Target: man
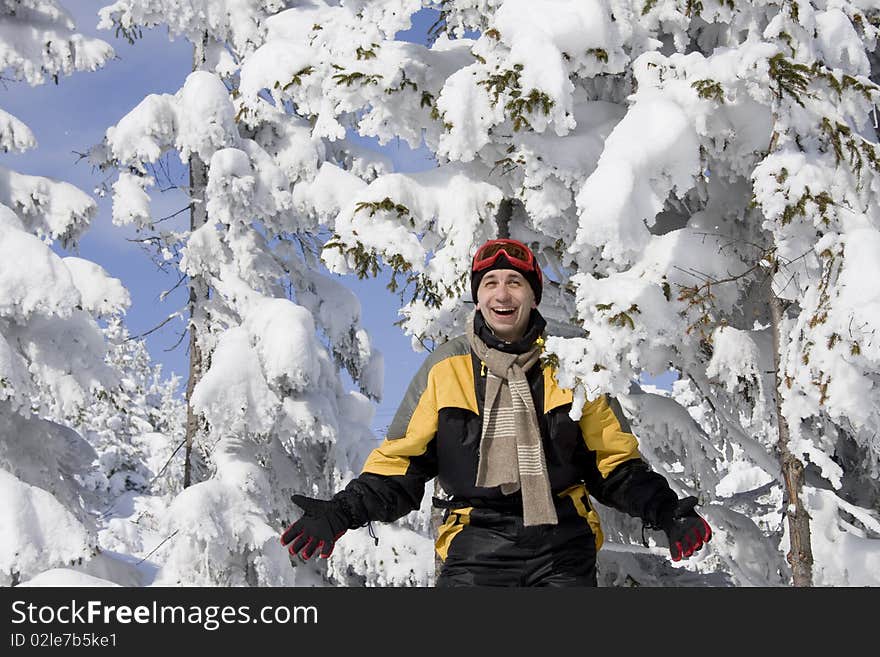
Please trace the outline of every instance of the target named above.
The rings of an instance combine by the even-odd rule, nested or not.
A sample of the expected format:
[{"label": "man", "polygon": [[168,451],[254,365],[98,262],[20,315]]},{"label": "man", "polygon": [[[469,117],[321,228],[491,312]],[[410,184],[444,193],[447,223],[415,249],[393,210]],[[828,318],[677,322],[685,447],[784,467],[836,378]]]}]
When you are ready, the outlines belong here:
[{"label": "man", "polygon": [[443,564],[435,586],[597,586],[596,554],[602,538],[598,517],[590,505],[589,495],[666,533],[673,560],[689,557],[711,539],[710,525],[694,511],[696,497],[679,500],[662,476],[652,471],[639,455],[637,443],[616,400],[605,395],[585,405],[580,422],[569,418],[573,393],[557,385],[552,368],[540,363],[546,323],[537,309],[542,293],[542,273],[533,253],[519,241],[498,238],[479,247],[472,262],[471,285],[476,308],[465,335],[450,340],[432,353],[412,381],[382,444],[367,457],[362,473],[328,501],[296,495],[291,499],[305,511],[280,537],[293,555],[327,557],[344,532],[373,520],[391,522],[420,506],[426,482],[436,476],[448,499],[433,501],[446,511],[435,546]]}]

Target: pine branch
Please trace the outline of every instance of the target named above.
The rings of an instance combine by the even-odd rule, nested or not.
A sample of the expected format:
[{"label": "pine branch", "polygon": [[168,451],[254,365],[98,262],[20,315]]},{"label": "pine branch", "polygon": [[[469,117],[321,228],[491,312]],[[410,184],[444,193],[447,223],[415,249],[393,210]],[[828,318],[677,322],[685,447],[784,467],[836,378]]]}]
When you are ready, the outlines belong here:
[{"label": "pine branch", "polygon": [[141,334],[127,337],[124,341],[126,342],[131,340],[140,339],[156,331],[169,322],[173,319],[181,316],[179,312],[175,312],[169,316],[159,324],[145,332]]},{"label": "pine branch", "polygon": [[160,470],[150,481],[147,486],[148,490],[152,485],[164,472],[176,454],[185,443],[187,438],[184,438],[178,445],[174,450]]},{"label": "pine branch", "polygon": [[147,554],[139,561],[134,565],[139,565],[145,561],[154,553],[165,543],[176,535],[180,530],[178,529],[164,539],[152,550]]}]

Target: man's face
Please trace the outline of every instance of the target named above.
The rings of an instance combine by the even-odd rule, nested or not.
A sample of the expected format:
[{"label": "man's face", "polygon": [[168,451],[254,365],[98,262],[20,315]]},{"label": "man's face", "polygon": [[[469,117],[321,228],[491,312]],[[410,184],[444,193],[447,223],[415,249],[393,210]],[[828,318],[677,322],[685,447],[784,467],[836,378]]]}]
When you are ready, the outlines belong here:
[{"label": "man's face", "polygon": [[510,269],[491,270],[483,276],[477,291],[477,307],[497,338],[507,342],[514,342],[524,335],[532,309],[537,307],[531,286],[520,272]]}]

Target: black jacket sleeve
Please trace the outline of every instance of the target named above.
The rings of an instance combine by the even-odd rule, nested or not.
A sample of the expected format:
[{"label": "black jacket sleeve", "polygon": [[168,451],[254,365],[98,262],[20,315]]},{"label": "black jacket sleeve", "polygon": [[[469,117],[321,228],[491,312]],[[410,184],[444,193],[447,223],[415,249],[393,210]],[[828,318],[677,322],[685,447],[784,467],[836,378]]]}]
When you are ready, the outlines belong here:
[{"label": "black jacket sleeve", "polygon": [[641,519],[650,526],[656,526],[662,513],[677,502],[677,496],[663,476],[651,470],[638,451],[638,443],[616,399],[603,395],[585,407],[580,420],[580,428],[587,448],[595,467],[589,467],[586,484],[590,493],[601,503]]},{"label": "black jacket sleeve", "polygon": [[648,526],[659,527],[659,520],[665,510],[677,503],[678,498],[663,476],[655,472],[639,457],[625,462],[615,468],[608,477],[587,485],[590,493],[601,503],[643,520]]},{"label": "black jacket sleeve", "polygon": [[424,482],[411,477],[404,482],[398,477],[367,473],[363,473],[354,479],[341,491],[333,497],[340,501],[351,519],[350,528],[360,527],[370,521],[391,522],[418,508],[424,493]]}]

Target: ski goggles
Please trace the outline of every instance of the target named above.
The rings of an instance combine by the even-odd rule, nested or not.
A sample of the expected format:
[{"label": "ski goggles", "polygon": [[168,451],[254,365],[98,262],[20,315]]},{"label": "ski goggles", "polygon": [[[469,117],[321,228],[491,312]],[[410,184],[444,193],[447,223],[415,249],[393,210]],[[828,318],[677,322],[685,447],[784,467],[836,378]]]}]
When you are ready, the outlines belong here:
[{"label": "ski goggles", "polygon": [[477,250],[472,263],[472,273],[478,273],[494,265],[502,253],[512,266],[523,273],[535,272],[539,283],[542,283],[542,272],[531,250],[521,242],[509,239],[498,239],[488,241]]}]

